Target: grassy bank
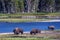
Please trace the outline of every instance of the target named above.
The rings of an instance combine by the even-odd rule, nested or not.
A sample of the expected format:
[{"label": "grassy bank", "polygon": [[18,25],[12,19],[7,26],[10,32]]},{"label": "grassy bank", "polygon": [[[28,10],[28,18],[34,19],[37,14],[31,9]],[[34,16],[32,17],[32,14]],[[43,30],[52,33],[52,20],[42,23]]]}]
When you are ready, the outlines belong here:
[{"label": "grassy bank", "polygon": [[26,16],[46,16],[44,15],[51,16],[60,16],[60,13],[17,13],[11,14],[5,13],[7,14],[0,13],[0,18],[6,17],[5,18],[15,17]]},{"label": "grassy bank", "polygon": [[[31,35],[29,33],[25,34],[20,35],[22,34],[17,35],[11,34],[6,34],[0,35],[0,40],[59,40],[60,38],[60,30],[56,30],[58,31],[53,31],[54,33],[49,34],[51,33],[46,33],[42,34],[41,32],[41,34]],[[58,34],[55,34],[56,33]]]},{"label": "grassy bank", "polygon": [[52,19],[44,19],[46,18],[38,19],[21,19],[21,16],[60,16],[60,13],[19,13],[9,14],[5,13],[7,14],[0,13],[0,22],[32,22],[39,21],[37,22],[41,21],[50,20]]},{"label": "grassy bank", "polygon": [[11,14],[5,13],[0,13],[0,16],[12,16],[14,15],[17,16],[15,15],[20,16],[23,15],[21,16],[32,15],[49,15],[53,16],[51,15],[59,16],[60,16],[59,13],[60,15],[60,12],[56,13],[16,13],[12,14],[11,12]]},{"label": "grassy bank", "polygon": [[0,40],[50,40],[47,38],[0,38]]},{"label": "grassy bank", "polygon": [[10,19],[0,19],[0,22],[39,22],[44,21],[48,21],[50,19],[14,19],[10,18],[12,19],[8,18]]}]

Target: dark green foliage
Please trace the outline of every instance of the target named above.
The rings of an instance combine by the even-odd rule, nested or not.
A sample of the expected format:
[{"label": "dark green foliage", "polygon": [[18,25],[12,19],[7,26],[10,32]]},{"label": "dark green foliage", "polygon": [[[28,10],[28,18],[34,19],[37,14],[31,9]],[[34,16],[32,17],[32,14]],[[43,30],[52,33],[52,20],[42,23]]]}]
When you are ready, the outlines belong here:
[{"label": "dark green foliage", "polygon": [[60,8],[59,10],[60,6],[59,3],[60,5],[60,1],[58,0],[0,0],[0,13],[24,13],[25,12],[29,13],[42,12],[54,12],[58,11],[59,13]]}]

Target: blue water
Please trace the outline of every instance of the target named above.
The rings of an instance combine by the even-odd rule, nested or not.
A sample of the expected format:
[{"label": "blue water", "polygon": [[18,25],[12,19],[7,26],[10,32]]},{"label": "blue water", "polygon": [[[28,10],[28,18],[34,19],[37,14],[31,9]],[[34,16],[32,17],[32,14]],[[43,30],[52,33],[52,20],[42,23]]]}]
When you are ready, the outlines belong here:
[{"label": "blue water", "polygon": [[14,23],[4,22],[0,22],[0,33],[5,32],[12,32],[14,28],[18,27],[23,29],[25,31],[29,31],[33,28],[35,28],[43,30],[48,30],[48,26],[54,25],[55,27],[55,29],[60,29],[60,22],[26,22]]}]

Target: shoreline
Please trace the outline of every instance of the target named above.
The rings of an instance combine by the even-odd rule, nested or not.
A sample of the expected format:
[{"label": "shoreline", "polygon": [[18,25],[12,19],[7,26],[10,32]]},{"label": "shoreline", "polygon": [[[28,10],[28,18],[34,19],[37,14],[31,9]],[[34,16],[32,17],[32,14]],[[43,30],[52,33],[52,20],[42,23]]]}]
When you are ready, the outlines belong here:
[{"label": "shoreline", "polygon": [[47,21],[40,21],[43,22],[60,22],[60,20],[49,20]]},{"label": "shoreline", "polygon": [[17,22],[15,23],[22,22],[60,22],[60,20],[56,19],[57,20],[52,20],[46,19],[48,20],[40,19],[34,19],[36,20],[32,19],[26,19],[28,20],[24,19],[23,20],[19,19],[0,19],[0,22],[8,22],[6,23],[11,22]]},{"label": "shoreline", "polygon": [[[15,34],[12,32],[7,32],[3,33],[0,33],[0,35],[7,34]],[[41,31],[41,33],[45,33],[45,31]],[[31,33],[29,31],[27,32],[23,32],[26,33]]]},{"label": "shoreline", "polygon": [[[53,31],[41,31],[41,34],[46,34],[44,33],[50,34],[55,32]],[[7,32],[3,33],[0,33],[0,35],[12,34],[15,34],[12,32]],[[29,32],[25,32],[22,34],[29,34],[31,32],[27,31]]]},{"label": "shoreline", "polygon": [[0,33],[0,38],[11,38],[9,37],[14,38],[14,37],[17,38],[15,37],[24,38],[33,38],[31,37],[36,38],[44,38],[53,37],[57,37],[55,36],[59,37],[60,33],[60,32],[48,31],[43,31],[40,33],[35,34],[37,35],[32,35],[28,32],[26,32],[22,34],[14,35],[13,32],[5,33]]}]

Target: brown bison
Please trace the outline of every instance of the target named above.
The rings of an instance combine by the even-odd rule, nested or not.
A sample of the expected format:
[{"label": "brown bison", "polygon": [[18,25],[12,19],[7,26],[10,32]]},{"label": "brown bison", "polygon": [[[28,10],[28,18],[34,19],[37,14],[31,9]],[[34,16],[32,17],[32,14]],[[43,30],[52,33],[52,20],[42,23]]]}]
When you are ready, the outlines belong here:
[{"label": "brown bison", "polygon": [[20,28],[16,28],[13,30],[14,34],[19,34],[19,33],[23,34],[23,30]]},{"label": "brown bison", "polygon": [[37,33],[41,33],[41,30],[37,29],[32,29],[30,32],[31,36],[33,33],[35,35]]},{"label": "brown bison", "polygon": [[49,26],[48,29],[50,30],[54,30],[55,27],[53,26]]}]

